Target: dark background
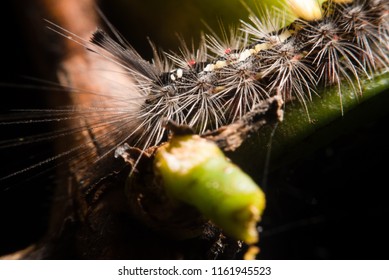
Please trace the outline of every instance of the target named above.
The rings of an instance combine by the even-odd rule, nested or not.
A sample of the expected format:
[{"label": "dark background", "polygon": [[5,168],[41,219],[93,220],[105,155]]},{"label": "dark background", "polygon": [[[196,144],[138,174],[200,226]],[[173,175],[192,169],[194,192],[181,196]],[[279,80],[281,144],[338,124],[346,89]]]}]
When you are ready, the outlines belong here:
[{"label": "dark background", "polygon": [[[22,174],[14,179],[0,182],[0,255],[11,252],[17,249],[21,249],[42,237],[48,222],[48,211],[51,199],[51,191],[53,187],[52,180],[45,176],[35,179],[28,180],[32,174],[26,175]],[[24,77],[36,77],[36,71],[29,53],[29,47],[25,38],[26,27],[21,22],[21,14],[16,8],[14,1],[5,1],[2,5],[0,20],[2,30],[0,47],[2,60],[0,80],[0,91],[1,95],[0,108],[3,117],[9,109],[44,107],[44,94],[38,90],[18,88],[32,83]],[[28,145],[29,147],[23,146],[12,148],[0,148],[0,175],[4,176],[33,164],[36,160],[35,154],[41,153],[42,145]],[[1,125],[0,130],[1,141],[18,137],[22,135],[36,134],[36,129],[40,130],[40,127],[24,125],[19,126]],[[45,145],[44,151],[51,150],[51,145]]]},{"label": "dark background", "polygon": [[[354,130],[338,137],[330,143],[316,150],[313,154],[305,155],[292,163],[282,165],[270,173],[266,188],[268,205],[261,225],[263,229],[261,236],[261,259],[388,259],[389,245],[387,223],[389,212],[388,193],[388,160],[389,154],[387,130],[389,118],[387,112],[383,111],[382,115],[375,120],[362,123]],[[20,249],[38,240],[43,234],[47,226],[49,207],[55,182],[55,173],[49,171],[31,179],[31,174],[23,174],[5,185],[0,182],[0,255]],[[20,12],[9,0],[2,4],[1,27],[1,71],[0,82],[17,85],[32,84],[24,76],[37,77],[36,68],[29,55],[29,48],[24,38],[27,27],[20,22]],[[1,174],[9,174],[10,170],[18,170],[30,165],[51,152],[51,147],[46,144],[10,149],[0,149],[0,162]],[[0,109],[21,108],[45,107],[44,97],[46,93],[34,90],[2,85],[0,89],[1,94]],[[151,51],[143,45],[147,42],[146,37],[160,38],[162,31],[158,30],[158,17],[151,27],[135,28],[137,32],[132,33],[119,25],[126,20],[130,20],[128,26],[140,25],[139,18],[124,16],[113,16],[114,11],[103,5],[108,16],[138,50],[148,50],[143,54],[148,57]],[[1,140],[18,137],[21,130],[20,126],[0,125]],[[389,108],[389,101],[387,97],[379,97],[367,105],[375,108],[376,104]],[[23,134],[30,135],[48,127],[22,126]],[[157,44],[169,48],[168,44],[156,40]]]}]

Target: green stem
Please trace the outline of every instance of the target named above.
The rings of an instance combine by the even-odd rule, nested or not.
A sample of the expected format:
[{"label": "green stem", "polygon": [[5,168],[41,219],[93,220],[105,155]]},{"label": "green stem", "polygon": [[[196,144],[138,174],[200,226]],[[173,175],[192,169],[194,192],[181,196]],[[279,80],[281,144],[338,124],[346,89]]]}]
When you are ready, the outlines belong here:
[{"label": "green stem", "polygon": [[[345,133],[367,122],[377,118],[387,113],[388,96],[385,94],[385,90],[389,89],[389,72],[376,77],[372,80],[364,81],[362,85],[362,95],[356,94],[351,86],[347,85],[342,87],[341,103],[339,94],[337,89],[331,88],[322,92],[318,96],[314,96],[307,104],[307,110],[298,102],[286,105],[284,121],[278,125],[272,138],[271,135],[274,128],[268,127],[259,132],[257,137],[245,143],[237,152],[230,156],[255,178],[259,178],[266,163],[266,155],[271,143],[271,166],[275,167],[293,160],[297,157],[310,152],[320,146],[334,139],[340,134]],[[252,164],[251,160],[249,165],[245,164],[248,158],[256,159]]]},{"label": "green stem", "polygon": [[185,136],[175,136],[166,144],[158,148],[155,158],[155,169],[162,179],[163,185],[168,195],[178,200],[193,206],[224,230],[226,234],[251,244],[258,241],[257,223],[260,219],[265,206],[265,198],[263,193],[253,180],[240,169],[229,161],[215,143],[195,135],[187,135]]}]

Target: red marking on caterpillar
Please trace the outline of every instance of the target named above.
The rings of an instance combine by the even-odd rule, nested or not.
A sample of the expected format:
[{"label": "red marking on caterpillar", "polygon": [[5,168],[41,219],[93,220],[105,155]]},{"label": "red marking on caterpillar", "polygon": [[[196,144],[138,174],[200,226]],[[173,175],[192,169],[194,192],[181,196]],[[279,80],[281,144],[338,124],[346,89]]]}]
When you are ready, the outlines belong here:
[{"label": "red marking on caterpillar", "polygon": [[192,60],[189,60],[188,63],[189,66],[192,67],[196,64],[196,62],[193,58]]}]

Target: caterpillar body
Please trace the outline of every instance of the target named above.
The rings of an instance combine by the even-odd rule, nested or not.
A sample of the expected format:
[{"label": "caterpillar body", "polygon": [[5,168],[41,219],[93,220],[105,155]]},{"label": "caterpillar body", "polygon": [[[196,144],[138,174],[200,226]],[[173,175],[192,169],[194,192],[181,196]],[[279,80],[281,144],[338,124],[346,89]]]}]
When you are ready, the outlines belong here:
[{"label": "caterpillar body", "polygon": [[[301,18],[281,29],[273,30],[274,26],[283,26],[285,22],[273,23],[270,18],[260,21],[252,14],[250,23],[243,22],[241,30],[231,32],[232,36],[227,42],[222,42],[211,35],[207,35],[198,48],[192,50],[183,44],[180,54],[160,54],[154,49],[155,58],[151,64],[144,60],[132,49],[115,41],[102,30],[96,31],[90,40],[93,44],[107,51],[109,57],[121,65],[135,81],[140,97],[139,111],[133,118],[140,122],[136,130],[142,131],[142,138],[136,136],[135,145],[144,149],[160,143],[166,137],[167,133],[162,120],[166,119],[194,128],[197,133],[202,134],[238,120],[272,96],[280,95],[286,104],[294,98],[305,104],[320,87],[335,86],[339,88],[339,96],[341,97],[341,84],[345,82],[350,84],[357,95],[361,93],[361,78],[373,78],[375,73],[388,70],[388,4],[384,1],[350,1],[344,4],[337,1],[328,1],[323,4],[319,19],[308,20]],[[131,138],[136,135],[129,133],[127,141],[134,142]]]},{"label": "caterpillar body", "polygon": [[[162,53],[153,45],[154,58],[152,62],[146,61],[124,40],[118,35],[113,39],[103,30],[97,30],[88,42],[54,24],[50,25],[53,30],[83,45],[102,59],[110,62],[116,67],[114,71],[120,71],[126,81],[111,90],[121,92],[108,96],[101,95],[101,99],[108,98],[110,106],[103,102],[55,110],[33,112],[45,122],[76,120],[73,124],[52,134],[28,139],[20,144],[88,133],[92,135],[90,142],[78,144],[53,157],[0,179],[3,181],[56,160],[64,161],[76,158],[78,167],[88,171],[85,177],[80,178],[80,185],[85,186],[85,197],[97,195],[92,187],[110,174],[117,172],[112,165],[118,161],[114,158],[123,155],[122,148],[124,143],[144,151],[167,140],[170,132],[166,127],[166,120],[182,125],[190,126],[197,134],[203,135],[245,118],[248,114],[260,108],[273,97],[280,98],[286,106],[296,100],[305,106],[314,95],[320,94],[321,89],[329,86],[337,88],[339,99],[339,110],[342,110],[342,83],[347,83],[353,88],[356,95],[362,94],[362,79],[373,79],[377,73],[387,72],[389,67],[389,5],[386,0],[329,0],[320,5],[316,0],[308,10],[299,6],[299,1],[289,1],[298,18],[289,24],[282,14],[264,13],[268,16],[260,20],[252,11],[248,22],[243,22],[240,28],[231,30],[230,37],[223,41],[216,35],[204,35],[198,48],[190,47],[182,43],[179,53]],[[11,142],[3,142],[2,147],[9,146]]]}]

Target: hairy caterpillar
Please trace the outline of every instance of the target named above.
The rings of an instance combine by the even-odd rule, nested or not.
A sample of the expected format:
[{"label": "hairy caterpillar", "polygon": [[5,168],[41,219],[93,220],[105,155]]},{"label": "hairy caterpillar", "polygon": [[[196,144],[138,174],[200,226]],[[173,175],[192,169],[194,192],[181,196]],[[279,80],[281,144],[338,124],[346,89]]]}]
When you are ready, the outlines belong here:
[{"label": "hairy caterpillar", "polygon": [[[324,19],[314,23],[301,19],[291,26],[277,30],[268,30],[253,17],[253,23],[245,23],[246,32],[252,34],[254,39],[249,39],[238,32],[230,41],[230,47],[223,47],[223,43],[211,36],[201,46],[194,56],[190,48],[182,47],[182,54],[169,55],[174,59],[170,61],[165,57],[156,57],[153,64],[149,64],[140,58],[135,51],[117,43],[101,31],[96,32],[91,42],[103,48],[95,51],[107,58],[125,66],[125,74],[135,77],[139,98],[123,99],[118,98],[112,103],[110,108],[97,106],[66,111],[67,118],[78,118],[79,113],[92,117],[99,113],[101,118],[91,125],[96,128],[95,139],[105,144],[101,148],[101,163],[112,155],[119,143],[127,142],[142,149],[158,144],[167,137],[167,133],[161,123],[163,118],[168,118],[178,123],[190,125],[200,134],[237,120],[269,97],[279,95],[287,102],[295,98],[305,104],[316,91],[318,87],[329,85],[339,86],[344,81],[353,85],[357,93],[360,89],[360,77],[372,76],[376,72],[387,68],[388,52],[387,4],[383,1],[357,1],[350,4],[344,3],[340,4],[332,3],[325,8]],[[70,153],[79,154],[82,162],[86,162],[90,156],[84,144],[60,156],[67,157]],[[110,124],[116,124],[108,133],[99,134],[98,128]],[[348,21],[346,15],[356,12],[361,22]],[[209,55],[205,49],[206,43],[215,54]],[[77,133],[83,126],[72,128]],[[351,37],[356,31],[360,32],[356,38]],[[91,180],[101,179],[101,175]],[[69,132],[59,131],[62,135]],[[343,39],[339,34],[345,34]],[[124,108],[120,112],[117,108]],[[109,136],[112,140],[107,142]],[[98,164],[93,168],[99,168]]]},{"label": "hairy caterpillar", "polygon": [[[200,48],[190,48],[183,43],[179,54],[160,54],[155,48],[153,64],[144,60],[122,40],[117,42],[101,30],[96,31],[91,40],[91,49],[123,68],[125,74],[129,75],[136,83],[138,96],[114,101],[111,108],[100,108],[80,109],[84,115],[98,113],[104,114],[100,123],[114,123],[116,127],[109,136],[117,139],[101,149],[105,151],[102,156],[112,152],[117,144],[127,142],[142,149],[157,145],[166,138],[167,132],[161,123],[166,119],[193,127],[197,133],[202,134],[208,130],[214,130],[239,119],[269,97],[279,95],[287,103],[291,100],[296,99],[305,104],[317,91],[317,87],[334,86],[339,87],[339,95],[341,100],[341,83],[345,82],[352,85],[357,95],[361,93],[360,81],[362,77],[373,78],[375,72],[388,68],[388,50],[387,3],[383,1],[337,1],[325,2],[322,12],[316,3],[315,19],[311,20],[311,14],[307,20],[301,18],[290,25],[279,29],[277,28],[286,24],[282,16],[276,17],[276,23],[269,13],[267,18],[260,22],[253,13],[250,18],[251,22],[243,22],[242,28],[232,31],[226,43],[209,34],[200,44]],[[76,110],[67,112],[77,118],[79,114]],[[108,135],[95,135],[96,141],[101,136],[103,141]],[[71,35],[66,30],[58,31]],[[130,133],[121,133],[127,129]],[[87,42],[79,42],[88,46]],[[115,109],[122,108],[122,112]]]}]

